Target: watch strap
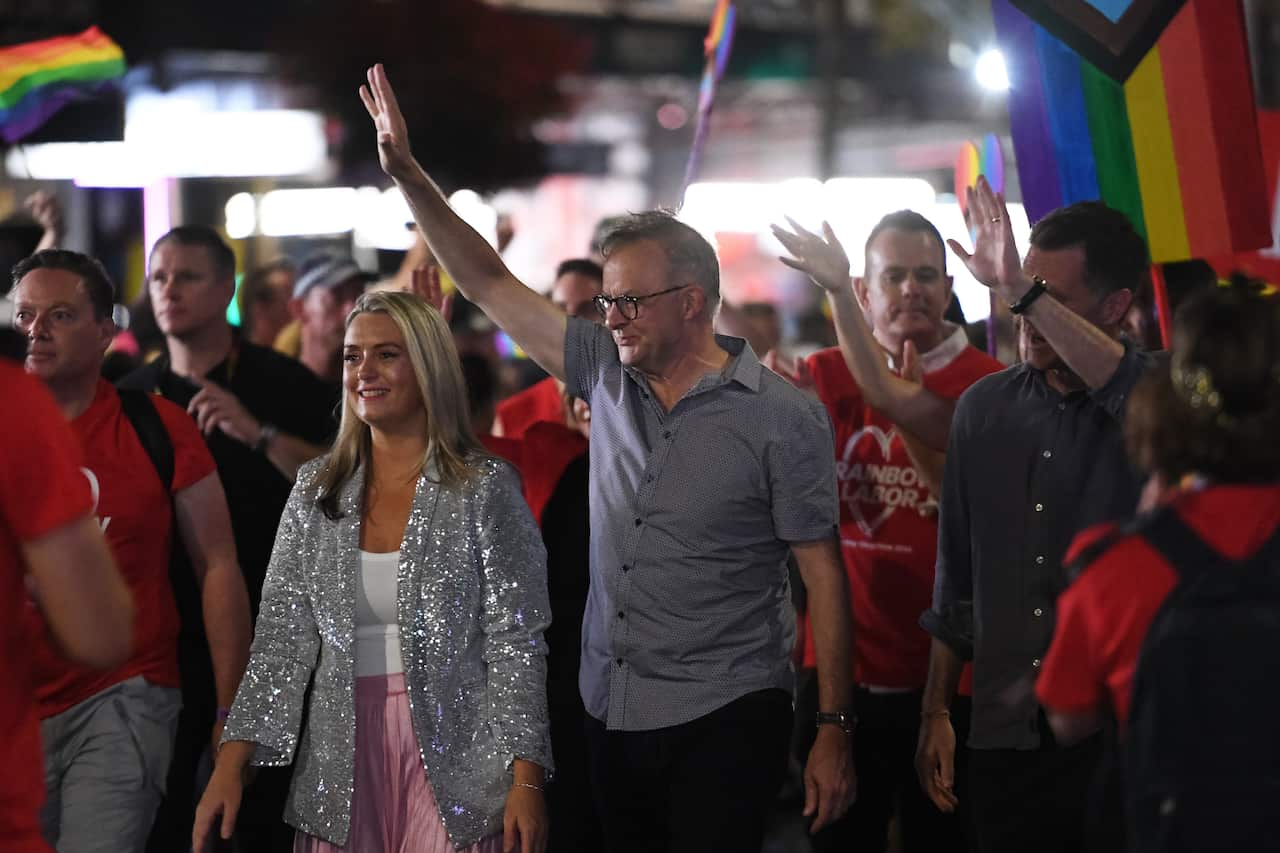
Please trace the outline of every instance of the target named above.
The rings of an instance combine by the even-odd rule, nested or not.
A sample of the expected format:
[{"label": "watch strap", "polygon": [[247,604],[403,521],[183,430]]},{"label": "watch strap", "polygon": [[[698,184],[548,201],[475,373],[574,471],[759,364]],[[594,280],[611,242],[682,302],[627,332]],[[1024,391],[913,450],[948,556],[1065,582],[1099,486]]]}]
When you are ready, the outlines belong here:
[{"label": "watch strap", "polygon": [[1034,276],[1031,288],[1016,301],[1009,305],[1010,313],[1016,316],[1025,313],[1033,303],[1047,291],[1047,283],[1042,277]]}]

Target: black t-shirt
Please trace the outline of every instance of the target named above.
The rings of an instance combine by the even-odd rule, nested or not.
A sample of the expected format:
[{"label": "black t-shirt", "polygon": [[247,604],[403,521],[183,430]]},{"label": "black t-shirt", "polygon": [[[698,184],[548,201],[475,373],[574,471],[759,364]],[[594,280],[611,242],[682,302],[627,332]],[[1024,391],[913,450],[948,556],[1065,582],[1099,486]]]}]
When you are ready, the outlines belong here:
[{"label": "black t-shirt", "polygon": [[[337,431],[336,411],[341,398],[339,388],[318,378],[307,367],[268,348],[238,341],[230,356],[207,374],[206,378],[231,391],[257,420],[274,425],[278,431],[327,448]],[[227,497],[237,552],[255,616],[280,517],[293,484],[265,456],[217,429],[205,438],[217,467]],[[198,390],[194,383],[170,371],[167,355],[136,370],[122,379],[118,386],[155,392],[185,408]]]},{"label": "black t-shirt", "polygon": [[578,685],[582,623],[589,587],[589,456],[585,451],[565,468],[543,510],[541,524],[543,541],[547,551],[547,571],[548,593],[554,618],[544,635],[549,648],[547,684],[548,700],[555,718],[556,712],[576,708],[581,712],[582,704]]}]

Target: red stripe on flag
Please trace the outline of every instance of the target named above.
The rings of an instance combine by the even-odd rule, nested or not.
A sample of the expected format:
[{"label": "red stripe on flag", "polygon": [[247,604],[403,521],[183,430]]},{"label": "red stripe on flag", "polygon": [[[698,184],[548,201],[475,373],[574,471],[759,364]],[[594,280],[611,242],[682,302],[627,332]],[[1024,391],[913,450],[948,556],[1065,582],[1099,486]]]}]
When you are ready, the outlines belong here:
[{"label": "red stripe on flag", "polygon": [[1217,136],[1220,153],[1218,160],[1233,251],[1242,251],[1270,246],[1272,242],[1269,197],[1261,151],[1243,10],[1241,0],[1191,0],[1189,7],[1195,14],[1205,57],[1204,72],[1208,90],[1213,96],[1209,101],[1212,117],[1209,125]]},{"label": "red stripe on flag", "polygon": [[1192,4],[1188,4],[1178,13],[1158,43],[1169,115],[1169,119],[1191,256],[1202,257],[1230,250],[1232,243],[1222,171],[1217,166],[1226,153],[1214,131],[1211,104],[1214,97],[1205,74],[1205,64],[1215,59],[1205,56],[1204,45]]},{"label": "red stripe on flag", "polygon": [[115,49],[117,45],[97,27],[91,27],[78,35],[58,37],[0,48],[0,66],[20,61],[32,61],[51,60],[68,51],[81,48],[99,50]]}]

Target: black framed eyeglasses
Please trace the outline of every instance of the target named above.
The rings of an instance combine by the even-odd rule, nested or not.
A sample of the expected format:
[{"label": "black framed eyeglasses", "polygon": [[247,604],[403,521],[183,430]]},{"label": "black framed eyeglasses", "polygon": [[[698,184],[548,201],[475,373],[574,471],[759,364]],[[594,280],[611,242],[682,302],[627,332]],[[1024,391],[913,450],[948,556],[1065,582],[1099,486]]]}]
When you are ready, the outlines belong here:
[{"label": "black framed eyeglasses", "polygon": [[639,296],[626,295],[613,298],[603,294],[596,295],[593,299],[593,303],[602,317],[607,319],[609,309],[615,305],[626,320],[635,320],[638,315],[641,302],[681,290],[690,286],[686,284],[670,288],[650,294]]}]

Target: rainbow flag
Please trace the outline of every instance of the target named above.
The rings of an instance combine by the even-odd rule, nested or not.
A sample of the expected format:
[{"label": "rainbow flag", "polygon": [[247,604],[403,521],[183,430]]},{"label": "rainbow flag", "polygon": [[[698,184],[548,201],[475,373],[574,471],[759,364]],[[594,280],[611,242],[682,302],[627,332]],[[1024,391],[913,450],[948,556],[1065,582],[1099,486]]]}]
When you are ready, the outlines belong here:
[{"label": "rainbow flag", "polygon": [[0,136],[8,143],[15,143],[37,128],[69,102],[93,94],[123,75],[126,69],[121,48],[95,26],[77,35],[53,38],[0,49]]},{"label": "rainbow flag", "polygon": [[[1235,253],[1271,245],[1270,214],[1242,9],[1240,0],[1187,0],[1151,40],[1153,44],[1123,81],[1097,67],[1014,4],[1018,0],[992,0],[997,33],[1009,70],[1011,128],[1024,204],[1032,223],[1058,206],[1097,198],[1126,213],[1147,239],[1155,263]],[[1109,18],[1122,23],[1127,10],[1159,5],[1139,0],[1098,0],[1087,5],[1103,8]]]},{"label": "rainbow flag", "polygon": [[682,203],[684,194],[699,172],[702,154],[709,134],[710,118],[719,84],[724,75],[732,49],[736,20],[736,6],[729,0],[718,0],[712,16],[708,34],[704,41],[705,66],[699,89],[698,117],[681,193]]}]

